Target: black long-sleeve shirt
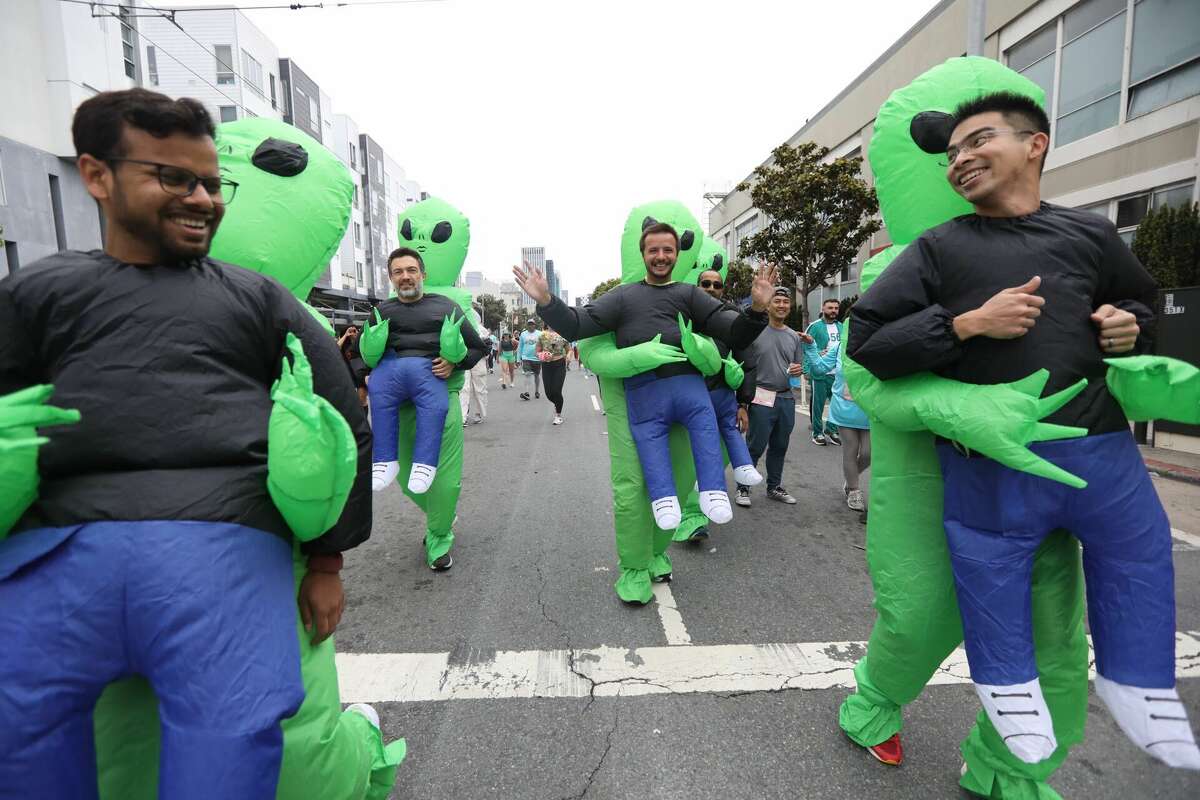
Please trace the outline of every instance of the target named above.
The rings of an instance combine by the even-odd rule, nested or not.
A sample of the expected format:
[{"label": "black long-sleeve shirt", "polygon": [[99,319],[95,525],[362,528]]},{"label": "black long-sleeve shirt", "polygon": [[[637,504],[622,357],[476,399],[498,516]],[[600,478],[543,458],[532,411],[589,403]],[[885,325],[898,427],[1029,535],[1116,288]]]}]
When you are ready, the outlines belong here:
[{"label": "black long-sleeve shirt", "polygon": [[[735,350],[749,348],[767,323],[766,313],[751,310],[741,313],[709,295],[695,285],[677,282],[654,286],[645,281],[616,287],[582,308],[571,308],[555,296],[548,305],[537,307],[537,311],[547,324],[565,338],[572,341],[611,331],[615,333],[617,346],[622,348],[646,342],[661,334],[663,344],[681,345],[678,315],[692,322],[694,331],[724,342]],[[660,366],[654,373],[660,377],[698,372],[689,362]]]},{"label": "black long-sleeve shirt", "polygon": [[[463,316],[463,310],[457,303],[445,296],[428,292],[415,302],[407,303],[391,297],[378,306],[381,317],[389,321],[389,332],[387,346],[401,356],[438,357],[440,348],[440,332],[445,318],[450,315]],[[468,354],[455,367],[469,371],[487,352],[488,348],[468,319],[460,328]]]},{"label": "black long-sleeve shirt", "polygon": [[42,260],[0,281],[0,395],[42,382],[55,384],[51,404],[81,411],[80,424],[47,428],[48,443],[39,450],[40,495],[18,523],[16,530],[100,521],[175,520],[233,522],[291,538],[291,532],[267,491],[267,440],[271,385],[280,374],[287,332],[296,334],[312,367],[314,392],[331,402],[351,425],[358,447],[357,475],[341,518],[326,534],[302,545],[307,554],[333,554],[352,548],[369,538],[372,520],[370,483],[371,435],[343,358],[334,340],[280,283],[261,274],[205,258],[173,266],[125,264],[97,250],[89,253],[67,251]]},{"label": "black long-sleeve shirt", "polygon": [[[722,358],[727,357],[732,351],[734,359],[742,363],[744,375],[743,383],[736,391],[737,400],[739,404],[749,404],[753,399],[756,393],[756,376],[757,358],[753,343],[748,347],[733,349],[723,340],[718,338],[714,341]],[[727,388],[723,370],[706,378],[706,383],[710,391],[721,388]],[[725,307],[734,311],[738,311],[737,307],[726,301]]]},{"label": "black long-sleeve shirt", "polygon": [[[1016,218],[993,218],[967,214],[929,230],[905,249],[852,308],[848,354],[882,380],[928,370],[969,384],[995,384],[1015,381],[1045,367],[1051,372],[1044,395],[1063,389],[1084,377],[1090,379],[1086,389],[1046,421],[1084,427],[1094,434],[1123,430],[1128,424],[1122,409],[1108,391],[1097,329],[1089,316],[1105,302],[1136,314],[1142,329],[1137,348],[1140,353],[1150,349],[1157,289],[1153,280],[1123,242],[1110,221],[1094,213],[1043,203],[1037,212]],[[977,336],[961,342],[952,330],[955,316],[980,307],[999,291],[1024,284],[1036,274],[1043,280],[1036,293],[1046,299],[1033,328],[1019,338],[1003,340]]]}]

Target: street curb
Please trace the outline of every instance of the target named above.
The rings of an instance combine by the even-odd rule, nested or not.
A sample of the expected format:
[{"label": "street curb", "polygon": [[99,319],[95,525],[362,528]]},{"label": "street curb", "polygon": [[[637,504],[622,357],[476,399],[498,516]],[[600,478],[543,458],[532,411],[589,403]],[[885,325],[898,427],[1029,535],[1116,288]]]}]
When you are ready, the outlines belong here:
[{"label": "street curb", "polygon": [[1164,478],[1200,486],[1200,471],[1174,465],[1164,462],[1146,458],[1144,462],[1149,472]]}]

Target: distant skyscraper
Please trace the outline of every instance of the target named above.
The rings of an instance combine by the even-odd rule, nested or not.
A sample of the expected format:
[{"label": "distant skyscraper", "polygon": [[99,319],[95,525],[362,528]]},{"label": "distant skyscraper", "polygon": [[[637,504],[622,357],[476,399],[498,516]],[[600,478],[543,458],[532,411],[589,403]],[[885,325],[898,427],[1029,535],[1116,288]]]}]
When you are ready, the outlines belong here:
[{"label": "distant skyscraper", "polygon": [[554,262],[552,259],[547,259],[545,263],[545,272],[550,291],[553,296],[559,296],[560,292],[560,288],[559,277],[555,269]]},{"label": "distant skyscraper", "polygon": [[[545,248],[540,246],[522,247],[521,253],[523,264],[528,264],[532,267],[535,267],[545,273],[546,269]],[[527,293],[521,292],[522,306],[532,308],[536,305]]]}]

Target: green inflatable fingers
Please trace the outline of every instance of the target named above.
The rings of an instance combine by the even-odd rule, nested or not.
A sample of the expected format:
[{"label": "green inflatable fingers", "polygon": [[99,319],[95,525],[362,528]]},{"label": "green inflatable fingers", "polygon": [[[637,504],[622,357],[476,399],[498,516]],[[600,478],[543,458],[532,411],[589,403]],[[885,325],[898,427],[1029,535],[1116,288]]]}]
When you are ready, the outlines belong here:
[{"label": "green inflatable fingers", "polygon": [[37,497],[39,478],[37,459],[39,447],[50,440],[37,434],[36,427],[78,423],[80,412],[46,405],[54,390],[52,385],[43,383],[0,397],[0,540],[5,539],[11,529]]},{"label": "green inflatable fingers", "polygon": [[356,474],[357,462],[356,442],[349,424],[329,402],[313,392],[311,369],[298,337],[289,332],[285,341],[293,359],[290,366],[285,361],[281,375],[271,390],[273,406],[268,425],[268,489],[275,504],[299,540],[306,541],[319,537],[334,525],[343,510]]},{"label": "green inflatable fingers", "polygon": [[1134,421],[1167,420],[1188,424],[1200,424],[1200,369],[1186,362],[1167,357],[1146,355],[1105,359],[1109,367],[1106,377],[1108,389],[1121,404],[1127,416]]},{"label": "green inflatable fingers", "polygon": [[681,338],[682,349],[690,362],[695,367],[705,376],[714,375],[722,369],[723,363],[715,343],[707,337],[701,334],[694,334],[691,320],[685,321],[681,313],[677,315]]},{"label": "green inflatable fingers", "polygon": [[458,364],[467,356],[467,347],[461,332],[461,326],[467,317],[463,315],[455,315],[455,320],[448,316],[444,319],[439,337],[440,353],[441,357],[452,364]]},{"label": "green inflatable fingers", "polygon": [[378,364],[385,352],[390,330],[389,321],[382,319],[379,310],[373,308],[374,324],[364,324],[359,337],[359,348],[364,361],[369,367],[373,368]]}]

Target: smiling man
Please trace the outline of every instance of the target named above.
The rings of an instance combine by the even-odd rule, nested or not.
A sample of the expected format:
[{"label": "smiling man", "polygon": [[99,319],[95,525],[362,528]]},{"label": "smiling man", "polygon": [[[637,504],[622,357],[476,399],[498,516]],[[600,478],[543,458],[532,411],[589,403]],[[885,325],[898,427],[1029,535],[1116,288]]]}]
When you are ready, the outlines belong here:
[{"label": "smiling man", "polygon": [[327,533],[300,545],[310,567],[299,593],[320,638],[329,636],[343,611],[340,584],[334,589],[342,553],[370,536],[369,432],[352,383],[333,340],[281,283],[261,274],[205,257],[237,186],[220,175],[212,121],[201,103],[139,89],[98,94],[79,105],[72,125],[80,176],[107,219],[105,249],[54,255],[0,280],[0,395],[38,384],[54,384],[53,403],[81,412],[79,425],[51,433],[39,455],[40,493],[0,545],[0,642],[0,797],[78,798],[96,796],[92,709],[107,683],[138,673],[156,688],[162,720],[161,796],[175,798],[274,797],[282,752],[281,720],[294,714],[304,698],[297,638],[292,533],[268,492],[268,425],[289,334],[299,338],[312,369],[312,386],[348,420],[357,440],[359,469],[345,509]]}]

